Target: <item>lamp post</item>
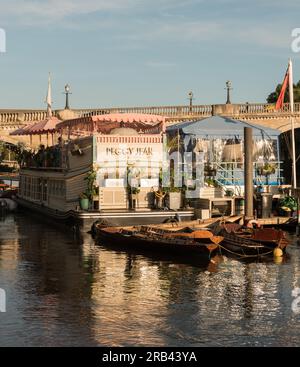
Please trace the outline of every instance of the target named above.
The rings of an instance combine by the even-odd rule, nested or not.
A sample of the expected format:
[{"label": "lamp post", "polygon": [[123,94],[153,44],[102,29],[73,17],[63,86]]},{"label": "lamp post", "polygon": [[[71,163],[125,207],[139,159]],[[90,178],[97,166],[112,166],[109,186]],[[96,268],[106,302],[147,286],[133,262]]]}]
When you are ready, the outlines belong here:
[{"label": "lamp post", "polygon": [[232,90],[232,85],[231,81],[227,81],[226,83],[227,95],[227,99],[226,104],[231,104],[230,95],[230,90]]},{"label": "lamp post", "polygon": [[68,110],[70,109],[69,102],[69,94],[73,94],[70,91],[70,85],[68,84],[65,85],[65,90],[64,94],[66,95],[66,100],[65,109]]},{"label": "lamp post", "polygon": [[189,111],[191,114],[192,110],[194,96],[192,91],[191,90],[188,94],[189,102]]}]

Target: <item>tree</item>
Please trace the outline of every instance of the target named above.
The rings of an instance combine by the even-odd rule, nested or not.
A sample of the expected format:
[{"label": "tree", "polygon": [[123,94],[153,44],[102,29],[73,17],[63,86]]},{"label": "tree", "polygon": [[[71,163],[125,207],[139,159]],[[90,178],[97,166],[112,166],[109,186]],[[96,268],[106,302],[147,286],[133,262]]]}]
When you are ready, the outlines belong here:
[{"label": "tree", "polygon": [[2,161],[5,160],[9,159],[9,145],[6,143],[1,141],[0,144],[0,165]]},{"label": "tree", "polygon": [[[270,103],[276,103],[280,93],[282,86],[282,84],[278,84],[274,92],[270,93],[268,97],[267,98],[267,102]],[[294,84],[294,101],[296,102],[300,102],[300,79],[297,84]],[[287,88],[284,99],[284,102],[289,102],[289,92],[288,88]]]}]

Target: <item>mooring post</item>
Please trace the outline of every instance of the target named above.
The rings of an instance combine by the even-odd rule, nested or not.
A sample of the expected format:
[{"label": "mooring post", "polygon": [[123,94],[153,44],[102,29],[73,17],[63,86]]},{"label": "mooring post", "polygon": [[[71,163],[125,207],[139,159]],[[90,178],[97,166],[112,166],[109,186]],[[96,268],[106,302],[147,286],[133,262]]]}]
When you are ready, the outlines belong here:
[{"label": "mooring post", "polygon": [[300,235],[300,204],[299,193],[297,189],[295,190],[297,194],[297,219],[296,232],[296,236],[299,237]]},{"label": "mooring post", "polygon": [[253,159],[252,155],[253,149],[253,133],[252,128],[248,127],[244,127],[244,170],[245,192],[245,219],[248,220],[253,218]]}]

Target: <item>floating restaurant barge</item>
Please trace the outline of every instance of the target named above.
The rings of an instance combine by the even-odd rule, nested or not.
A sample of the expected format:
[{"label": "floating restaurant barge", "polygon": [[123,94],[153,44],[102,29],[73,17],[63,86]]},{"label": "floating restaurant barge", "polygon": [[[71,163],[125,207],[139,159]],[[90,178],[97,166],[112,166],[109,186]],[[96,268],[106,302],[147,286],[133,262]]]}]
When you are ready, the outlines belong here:
[{"label": "floating restaurant barge", "polygon": [[36,154],[27,154],[24,158],[20,173],[20,184],[17,202],[22,206],[35,211],[52,219],[61,221],[84,230],[89,230],[97,220],[112,225],[128,225],[161,223],[177,215],[184,220],[190,220],[194,215],[194,210],[182,210],[176,211],[166,210],[157,203],[155,192],[157,192],[163,163],[163,147],[165,136],[165,120],[163,116],[134,114],[109,114],[68,120],[57,124],[55,130],[56,144],[46,148],[42,146]]},{"label": "floating restaurant barge", "polygon": [[[88,231],[96,221],[109,226],[120,226],[150,224],[157,224],[172,219],[191,220],[194,216],[203,220],[216,216],[244,215],[244,166],[243,135],[244,127],[251,127],[253,131],[253,176],[256,189],[255,199],[258,218],[271,218],[273,199],[279,201],[282,197],[283,183],[279,149],[279,131],[222,116],[214,116],[210,118],[166,127],[165,117],[156,115],[116,113],[70,119],[61,122],[56,119],[46,125],[51,127],[51,132],[53,145],[46,148],[42,146],[36,154],[27,153],[24,157],[20,173],[20,187],[18,201],[20,205],[34,210],[44,215]],[[37,130],[31,126],[26,132]]]}]

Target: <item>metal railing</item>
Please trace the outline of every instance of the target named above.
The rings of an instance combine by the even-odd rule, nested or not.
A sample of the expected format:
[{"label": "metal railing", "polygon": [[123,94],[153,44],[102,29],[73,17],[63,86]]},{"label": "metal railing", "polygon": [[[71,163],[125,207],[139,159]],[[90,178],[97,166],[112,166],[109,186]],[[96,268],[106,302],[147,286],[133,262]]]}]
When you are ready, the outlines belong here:
[{"label": "metal railing", "polygon": [[[232,162],[222,162],[221,164],[215,163],[211,164],[216,167],[216,175],[214,178],[215,180],[225,192],[227,190],[227,186],[233,186],[236,191],[237,192],[241,193],[241,188],[244,184],[244,169],[242,163]],[[282,162],[277,161],[271,163],[276,166],[274,173],[266,175],[258,174],[258,169],[263,164],[260,162],[254,162],[253,173],[254,183],[257,185],[267,185],[282,184],[284,179],[282,175],[282,171],[281,166]]]}]

